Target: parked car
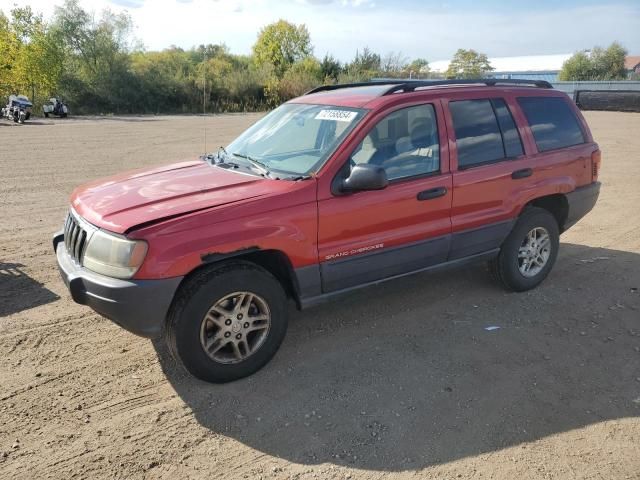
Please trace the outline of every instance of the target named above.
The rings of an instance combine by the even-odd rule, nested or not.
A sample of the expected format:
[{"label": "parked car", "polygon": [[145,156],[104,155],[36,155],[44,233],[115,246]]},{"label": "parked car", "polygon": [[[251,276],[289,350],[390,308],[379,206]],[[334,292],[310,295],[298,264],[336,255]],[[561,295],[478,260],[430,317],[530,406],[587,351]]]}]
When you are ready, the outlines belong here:
[{"label": "parked car", "polygon": [[272,358],[286,334],[288,298],[301,309],[361,287],[421,271],[488,261],[492,275],[507,289],[520,292],[534,288],[547,277],[558,256],[559,236],[592,209],[599,195],[600,152],[581,113],[570,98],[543,82],[488,80],[453,80],[430,82],[415,81],[323,86],[278,107],[221,150],[200,159],[124,174],[79,187],[72,193],[70,210],[63,229],[53,239],[60,271],[74,301],[87,305],[133,333],[147,337],[164,336],[175,355],[195,377],[216,383],[234,380],[255,372]]},{"label": "parked car", "polygon": [[43,110],[44,116],[48,118],[50,114],[58,116],[62,118],[67,117],[68,113],[68,108],[66,104],[60,99],[55,97],[49,98],[49,102],[43,105]]},{"label": "parked car", "polygon": [[11,95],[6,106],[2,110],[2,116],[17,123],[23,123],[30,118],[32,111],[32,104],[26,96],[22,95]]}]

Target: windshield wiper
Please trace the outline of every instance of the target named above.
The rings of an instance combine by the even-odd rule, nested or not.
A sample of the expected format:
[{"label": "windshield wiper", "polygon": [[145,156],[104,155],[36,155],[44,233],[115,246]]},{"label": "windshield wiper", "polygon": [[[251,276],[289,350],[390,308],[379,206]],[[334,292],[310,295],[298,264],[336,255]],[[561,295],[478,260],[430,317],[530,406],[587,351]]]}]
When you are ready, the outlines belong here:
[{"label": "windshield wiper", "polygon": [[243,159],[250,163],[255,169],[260,171],[263,175],[268,177],[271,176],[271,172],[266,164],[250,157],[250,156],[243,154],[232,152],[232,155]]},{"label": "windshield wiper", "polygon": [[287,178],[287,180],[294,181],[301,181],[308,180],[314,177],[311,176],[313,175],[296,175],[298,176],[294,176]]},{"label": "windshield wiper", "polygon": [[[224,147],[220,146],[216,154],[208,154],[201,156],[202,159],[207,161],[212,165],[216,165],[224,168],[227,167],[238,168],[241,166],[239,163],[229,160],[230,156]],[[267,165],[247,155],[233,152],[230,155],[243,159],[262,176],[270,178],[279,179],[279,177],[273,177],[272,174]]]}]

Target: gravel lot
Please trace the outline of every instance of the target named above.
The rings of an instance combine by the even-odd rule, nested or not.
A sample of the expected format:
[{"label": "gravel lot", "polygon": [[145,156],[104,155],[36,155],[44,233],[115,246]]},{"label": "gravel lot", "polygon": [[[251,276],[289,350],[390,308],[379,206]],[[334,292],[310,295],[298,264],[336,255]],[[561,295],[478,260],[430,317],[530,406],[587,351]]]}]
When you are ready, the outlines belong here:
[{"label": "gravel lot", "polygon": [[[203,151],[203,117],[146,117],[51,120],[37,119],[21,126],[0,122],[0,380],[0,478],[170,478],[359,479],[402,478],[599,479],[640,478],[640,156],[640,114],[587,111],[586,116],[603,151],[602,194],[596,209],[564,236],[556,268],[540,288],[524,294],[508,294],[491,282],[483,265],[445,273],[423,274],[373,287],[294,316],[280,354],[263,370],[250,378],[222,386],[204,384],[188,376],[169,359],[162,345],[133,336],[72,301],[57,273],[50,238],[63,221],[71,188],[85,181],[127,169],[187,158]],[[225,143],[256,119],[258,115],[226,115],[205,119],[210,150]]]}]

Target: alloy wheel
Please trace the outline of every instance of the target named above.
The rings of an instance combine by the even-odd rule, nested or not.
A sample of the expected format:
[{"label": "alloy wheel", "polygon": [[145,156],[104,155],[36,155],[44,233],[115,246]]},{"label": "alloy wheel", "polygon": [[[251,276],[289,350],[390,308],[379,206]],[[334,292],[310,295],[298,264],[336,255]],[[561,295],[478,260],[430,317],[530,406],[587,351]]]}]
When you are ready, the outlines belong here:
[{"label": "alloy wheel", "polygon": [[536,227],[529,231],[527,235],[524,239],[519,249],[518,256],[518,269],[522,275],[529,278],[535,276],[540,273],[547,263],[551,254],[551,244],[549,232],[544,227]]},{"label": "alloy wheel", "polygon": [[244,291],[231,293],[216,302],[209,310],[202,321],[200,338],[202,348],[211,359],[219,363],[232,364],[244,361],[261,347],[267,338],[271,323],[271,315],[267,302],[259,295]]}]

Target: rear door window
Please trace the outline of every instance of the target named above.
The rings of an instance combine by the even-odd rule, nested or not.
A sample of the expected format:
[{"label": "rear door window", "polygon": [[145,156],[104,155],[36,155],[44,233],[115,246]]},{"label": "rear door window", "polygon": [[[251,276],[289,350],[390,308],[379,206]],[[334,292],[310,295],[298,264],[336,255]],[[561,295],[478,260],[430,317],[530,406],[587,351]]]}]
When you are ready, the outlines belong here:
[{"label": "rear door window", "polygon": [[530,126],[538,151],[542,152],[584,143],[585,139],[582,130],[574,113],[565,99],[557,97],[519,97],[518,102]]},{"label": "rear door window", "polygon": [[505,153],[505,157],[510,158],[517,157],[523,154],[523,149],[521,139],[512,116],[504,100],[502,99],[492,99],[491,101],[497,118],[502,135]]},{"label": "rear door window", "polygon": [[456,139],[458,162],[458,168],[462,169],[519,156],[523,153],[520,137],[510,112],[504,100],[499,99],[484,99],[457,101],[450,102],[449,107],[453,122]]}]

